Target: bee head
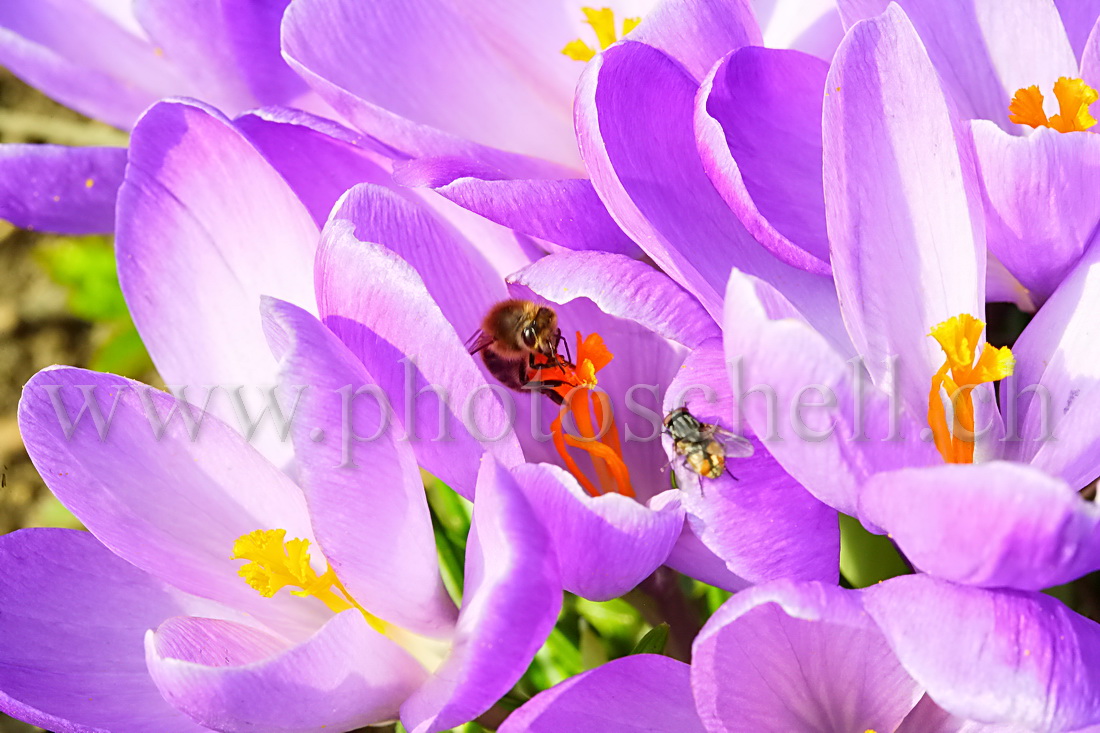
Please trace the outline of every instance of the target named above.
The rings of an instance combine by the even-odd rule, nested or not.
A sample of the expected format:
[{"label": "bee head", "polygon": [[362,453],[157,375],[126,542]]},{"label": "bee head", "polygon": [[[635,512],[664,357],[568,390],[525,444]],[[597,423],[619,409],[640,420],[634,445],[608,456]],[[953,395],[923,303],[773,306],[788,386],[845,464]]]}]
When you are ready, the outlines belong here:
[{"label": "bee head", "polygon": [[557,318],[554,311],[545,307],[537,307],[529,322],[524,325],[521,334],[522,341],[528,349],[552,359],[556,357],[558,342],[558,333]]}]

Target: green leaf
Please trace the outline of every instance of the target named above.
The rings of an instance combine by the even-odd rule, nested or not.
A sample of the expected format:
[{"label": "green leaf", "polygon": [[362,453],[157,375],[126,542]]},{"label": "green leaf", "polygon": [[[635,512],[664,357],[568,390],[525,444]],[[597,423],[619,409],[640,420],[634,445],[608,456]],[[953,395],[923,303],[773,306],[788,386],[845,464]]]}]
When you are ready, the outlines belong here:
[{"label": "green leaf", "polygon": [[583,618],[579,620],[579,648],[582,666],[587,670],[593,669],[609,661],[608,651],[598,632]]},{"label": "green leaf", "polygon": [[639,641],[631,652],[632,655],[641,654],[664,654],[669,634],[669,625],[666,623],[661,623],[653,628],[644,636]]},{"label": "green leaf", "polygon": [[621,598],[603,602],[596,602],[577,597],[575,607],[578,614],[589,623],[605,638],[621,638],[629,642],[636,638],[638,632],[644,624],[641,614],[634,606]]},{"label": "green leaf", "polygon": [[840,569],[843,576],[848,579],[854,588],[864,588],[893,577],[910,573],[911,571],[890,540],[886,536],[871,534],[854,518],[841,513],[840,518],[841,541],[840,558]]}]

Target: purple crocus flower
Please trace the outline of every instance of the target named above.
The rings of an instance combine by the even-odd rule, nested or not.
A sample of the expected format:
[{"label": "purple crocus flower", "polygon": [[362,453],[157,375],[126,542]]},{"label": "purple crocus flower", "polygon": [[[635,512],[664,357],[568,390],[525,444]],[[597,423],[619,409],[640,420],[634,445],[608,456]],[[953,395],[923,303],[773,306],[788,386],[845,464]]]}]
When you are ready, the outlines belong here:
[{"label": "purple crocus flower", "polygon": [[[211,0],[184,1],[72,0],[44,3],[33,0],[12,0],[0,8],[0,63],[51,97],[91,117],[128,130],[146,108],[161,98],[179,95],[198,97],[233,114],[259,106],[282,104],[320,111],[328,108],[288,66],[279,53],[279,23],[289,0],[225,4]],[[112,232],[114,202],[127,157],[124,149],[111,147],[72,148],[53,145],[0,145],[0,215],[19,226],[69,233]]]},{"label": "purple crocus flower", "polygon": [[[408,444],[386,437],[358,447],[357,457],[370,467],[370,481],[351,481],[319,450],[300,463],[300,487],[246,444],[230,427],[158,391],[121,378],[67,367],[42,371],[28,383],[19,409],[22,433],[32,459],[54,493],[91,531],[24,530],[0,538],[6,571],[0,586],[0,612],[5,619],[0,647],[0,708],[16,717],[56,730],[166,731],[223,730],[344,731],[400,717],[410,731],[443,731],[483,713],[519,679],[552,627],[560,606],[560,580],[548,537],[508,472],[490,458],[479,469],[462,610],[457,610],[442,586],[422,480]],[[339,342],[309,314],[280,303],[269,310],[288,380],[324,384],[312,365],[328,356],[329,374],[358,387],[374,384],[358,364],[340,361]],[[311,402],[302,423],[329,425],[327,405]],[[83,415],[93,399],[102,409]],[[361,408],[357,420],[376,418]],[[308,429],[293,439],[311,441]]]},{"label": "purple crocus flower", "polygon": [[628,656],[576,676],[533,698],[501,727],[501,732],[678,730],[845,733],[849,731],[895,731],[899,733],[958,733],[1092,730],[1100,721],[1100,704],[1093,681],[1100,627],[1045,595],[966,588],[925,576],[895,578],[860,592],[814,583],[777,582],[740,592],[713,615],[695,641],[691,665],[655,655]]},{"label": "purple crocus flower", "polygon": [[[1036,590],[1067,581],[1100,567],[1096,508],[1076,493],[1100,473],[1092,418],[1098,375],[1090,330],[1095,306],[1097,253],[1088,253],[1009,350],[981,345],[985,259],[979,191],[948,105],[938,90],[939,80],[911,23],[897,7],[854,26],[837,52],[829,78],[824,118],[827,216],[832,263],[849,341],[837,343],[834,334],[816,332],[792,304],[761,281],[735,272],[727,288],[724,345],[738,396],[756,384],[770,385],[782,406],[795,405],[810,385],[823,385],[838,401],[813,407],[808,424],[821,438],[808,441],[787,421],[776,422],[767,401],[750,394],[739,402],[745,417],[781,465],[819,499],[890,535],[916,567],[952,580],[983,586]],[[1036,386],[1042,397],[1012,385],[1002,391],[999,410],[989,383],[1013,372],[1020,387]],[[988,428],[976,442],[965,433]]]}]

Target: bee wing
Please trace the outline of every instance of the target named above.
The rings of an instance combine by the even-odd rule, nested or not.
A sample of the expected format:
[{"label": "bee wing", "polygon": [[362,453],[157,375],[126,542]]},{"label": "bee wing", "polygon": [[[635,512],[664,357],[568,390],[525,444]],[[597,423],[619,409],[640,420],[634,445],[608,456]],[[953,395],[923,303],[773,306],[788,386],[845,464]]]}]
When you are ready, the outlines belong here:
[{"label": "bee wing", "polygon": [[474,354],[479,352],[491,344],[496,340],[491,334],[487,333],[483,330],[479,329],[465,343],[468,353]]}]

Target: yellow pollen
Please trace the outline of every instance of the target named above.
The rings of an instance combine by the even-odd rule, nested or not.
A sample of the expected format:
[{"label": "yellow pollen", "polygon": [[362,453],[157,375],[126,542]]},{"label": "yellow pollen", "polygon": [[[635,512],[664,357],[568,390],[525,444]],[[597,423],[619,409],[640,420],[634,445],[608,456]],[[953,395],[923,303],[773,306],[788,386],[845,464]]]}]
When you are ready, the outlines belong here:
[{"label": "yellow pollen", "polygon": [[95,182],[93,178],[87,178],[85,182],[86,189],[87,188],[91,188],[93,187]]},{"label": "yellow pollen", "polygon": [[[1009,347],[996,348],[986,342],[978,352],[985,323],[969,314],[961,314],[935,326],[930,334],[939,344],[945,355],[945,362],[932,378],[929,397],[928,420],[938,450],[947,463],[973,463],[975,422],[972,389],[981,384],[1000,380],[1012,374],[1016,362]],[[948,427],[945,407],[942,398],[943,391],[951,402],[954,420],[952,429]]]},{"label": "yellow pollen", "polygon": [[372,627],[386,635],[389,626],[383,621],[365,611],[350,595],[327,563],[325,572],[319,576],[310,564],[309,540],[297,538],[286,540],[286,529],[257,530],[241,536],[234,542],[232,558],[250,561],[237,572],[248,585],[268,599],[285,587],[299,588],[290,594],[301,597],[315,597],[336,614],[354,607],[361,612]]},{"label": "yellow pollen", "polygon": [[[583,7],[582,11],[585,16],[585,21],[595,32],[597,41],[601,50],[606,49],[617,41],[619,37],[616,32],[614,14],[610,8],[595,9],[590,7]],[[580,39],[576,39],[568,43],[562,50],[562,53],[572,59],[580,61],[587,61],[595,56],[596,51],[584,41]],[[622,36],[626,35],[640,24],[642,18],[636,17],[628,17],[623,20]]]},{"label": "yellow pollen", "polygon": [[1043,108],[1044,97],[1036,85],[1017,90],[1009,106],[1010,120],[1015,123],[1028,125],[1034,128],[1049,127],[1059,132],[1086,131],[1097,123],[1089,111],[1089,106],[1100,98],[1100,94],[1081,79],[1062,77],[1054,85],[1053,90],[1059,105],[1059,113],[1048,118]]},{"label": "yellow pollen", "polygon": [[[583,339],[578,331],[576,337],[578,366],[568,365],[542,369],[538,379],[548,381],[559,381],[565,384],[554,389],[563,400],[559,413],[551,425],[551,434],[555,447],[566,467],[591,496],[614,492],[633,497],[635,493],[630,483],[629,471],[622,456],[622,447],[611,404],[606,393],[593,390],[597,385],[596,374],[612,360],[613,356],[598,334],[591,334]],[[567,448],[577,449],[587,454],[591,461],[597,481],[593,482],[579,467]],[[578,437],[565,432],[562,421],[566,413],[571,416],[578,432]]]}]

